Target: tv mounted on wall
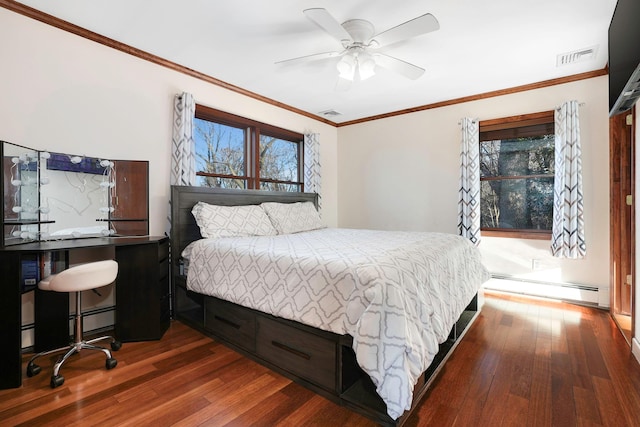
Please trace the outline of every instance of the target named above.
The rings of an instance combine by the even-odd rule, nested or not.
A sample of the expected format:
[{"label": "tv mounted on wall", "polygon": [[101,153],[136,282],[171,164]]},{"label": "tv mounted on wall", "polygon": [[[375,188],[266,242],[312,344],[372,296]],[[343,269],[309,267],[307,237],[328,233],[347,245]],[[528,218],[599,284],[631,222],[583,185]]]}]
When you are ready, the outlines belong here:
[{"label": "tv mounted on wall", "polygon": [[609,29],[609,105],[610,117],[630,110],[640,96],[640,0],[618,0]]}]

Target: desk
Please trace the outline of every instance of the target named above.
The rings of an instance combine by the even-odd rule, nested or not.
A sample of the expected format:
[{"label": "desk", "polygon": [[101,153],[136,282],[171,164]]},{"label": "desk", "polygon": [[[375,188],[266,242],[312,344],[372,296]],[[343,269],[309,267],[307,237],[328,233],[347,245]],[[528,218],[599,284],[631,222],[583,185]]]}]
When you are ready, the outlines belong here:
[{"label": "desk", "polygon": [[[170,319],[169,300],[169,241],[167,237],[108,237],[36,242],[0,247],[0,335],[2,342],[0,349],[0,389],[20,387],[22,382],[21,325],[22,321],[21,282],[22,259],[36,254],[57,253],[68,268],[68,252],[99,247],[113,247],[119,267],[118,275],[115,282],[115,337],[122,342],[160,339],[168,327]],[[69,294],[36,290],[34,344],[37,352],[68,345],[70,341],[69,320]]]}]

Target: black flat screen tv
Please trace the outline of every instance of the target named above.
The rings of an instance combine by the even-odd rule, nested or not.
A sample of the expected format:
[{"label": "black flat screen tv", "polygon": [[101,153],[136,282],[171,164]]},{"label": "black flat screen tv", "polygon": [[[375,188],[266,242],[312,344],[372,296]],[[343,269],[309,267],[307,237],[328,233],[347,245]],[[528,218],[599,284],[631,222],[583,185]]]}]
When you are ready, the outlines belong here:
[{"label": "black flat screen tv", "polygon": [[636,101],[640,96],[640,0],[618,0],[609,28],[608,60],[609,74],[609,106],[610,116],[619,114],[632,108]]}]

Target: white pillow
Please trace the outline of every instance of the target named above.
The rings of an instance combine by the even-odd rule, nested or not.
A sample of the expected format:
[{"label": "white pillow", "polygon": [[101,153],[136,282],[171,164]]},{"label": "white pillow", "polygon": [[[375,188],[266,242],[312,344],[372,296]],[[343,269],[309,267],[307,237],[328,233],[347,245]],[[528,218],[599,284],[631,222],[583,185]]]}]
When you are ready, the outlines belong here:
[{"label": "white pillow", "polygon": [[192,209],[192,213],[200,229],[201,234],[203,238],[236,237],[277,235],[277,233],[266,214],[261,207],[257,205],[227,206],[213,205],[202,202],[198,202]]},{"label": "white pillow", "polygon": [[262,207],[267,214],[278,234],[287,234],[313,230],[326,227],[321,220],[318,212],[313,203],[309,202],[282,203],[270,202],[266,202],[261,204]]}]

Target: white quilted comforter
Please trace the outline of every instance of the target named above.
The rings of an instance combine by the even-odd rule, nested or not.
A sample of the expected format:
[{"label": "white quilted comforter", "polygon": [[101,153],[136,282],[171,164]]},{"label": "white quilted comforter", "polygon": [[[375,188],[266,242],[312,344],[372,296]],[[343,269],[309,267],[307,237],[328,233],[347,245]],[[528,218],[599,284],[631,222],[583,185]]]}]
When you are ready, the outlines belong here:
[{"label": "white quilted comforter", "polygon": [[351,334],[358,363],[371,377],[387,407],[388,414],[394,419],[410,408],[413,388],[419,375],[428,367],[438,350],[438,344],[446,340],[453,325],[488,276],[480,260],[479,251],[467,240],[456,235],[437,233],[399,232],[329,228],[301,233],[276,236],[205,239],[192,243],[183,254],[189,259],[187,288],[199,293],[215,296],[238,304],[339,334]]}]

